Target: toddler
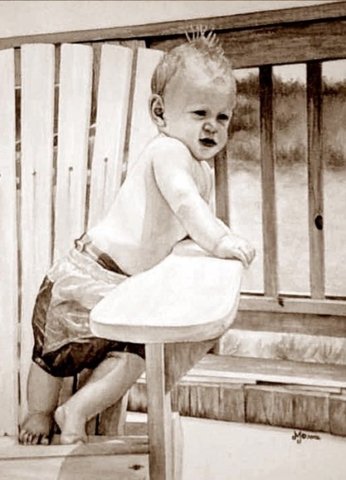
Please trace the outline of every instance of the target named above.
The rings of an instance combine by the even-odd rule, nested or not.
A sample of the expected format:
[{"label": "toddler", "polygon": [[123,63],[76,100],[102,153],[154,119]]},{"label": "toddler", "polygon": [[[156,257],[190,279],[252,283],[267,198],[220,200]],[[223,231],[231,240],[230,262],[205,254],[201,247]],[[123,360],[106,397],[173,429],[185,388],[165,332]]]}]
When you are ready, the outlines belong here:
[{"label": "toddler", "polygon": [[[130,170],[115,200],[104,219],[75,242],[75,248],[52,266],[42,284],[36,302],[33,317],[33,327],[35,342],[28,384],[28,414],[20,427],[19,442],[26,444],[49,444],[54,418],[61,431],[61,443],[86,442],[85,424],[91,417],[119,401],[144,370],[144,345],[111,341],[93,336],[89,327],[89,312],[105,295],[128,277],[151,268],[167,256],[177,243],[188,236],[201,247],[217,257],[238,259],[247,267],[254,258],[255,251],[247,241],[234,234],[225,224],[216,218],[208,206],[212,188],[211,172],[208,162],[225,147],[231,118],[236,99],[236,89],[231,67],[214,35],[203,32],[167,53],[156,68],[152,80],[152,93],[149,104],[150,114],[158,129],[158,134],[146,147],[138,160]],[[62,378],[76,374],[86,367],[94,369],[88,382],[63,404],[57,407]]]}]

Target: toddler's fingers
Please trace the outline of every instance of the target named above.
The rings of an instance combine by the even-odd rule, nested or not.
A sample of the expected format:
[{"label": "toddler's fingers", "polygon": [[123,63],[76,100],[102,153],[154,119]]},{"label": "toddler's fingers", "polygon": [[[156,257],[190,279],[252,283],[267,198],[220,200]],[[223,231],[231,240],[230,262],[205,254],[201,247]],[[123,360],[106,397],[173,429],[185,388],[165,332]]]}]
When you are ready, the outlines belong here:
[{"label": "toddler's fingers", "polygon": [[255,255],[256,253],[254,248],[250,248],[246,253],[246,257],[249,265],[251,264],[255,257]]},{"label": "toddler's fingers", "polygon": [[234,256],[241,261],[244,267],[247,268],[249,265],[249,263],[245,254],[240,248],[234,250]]}]

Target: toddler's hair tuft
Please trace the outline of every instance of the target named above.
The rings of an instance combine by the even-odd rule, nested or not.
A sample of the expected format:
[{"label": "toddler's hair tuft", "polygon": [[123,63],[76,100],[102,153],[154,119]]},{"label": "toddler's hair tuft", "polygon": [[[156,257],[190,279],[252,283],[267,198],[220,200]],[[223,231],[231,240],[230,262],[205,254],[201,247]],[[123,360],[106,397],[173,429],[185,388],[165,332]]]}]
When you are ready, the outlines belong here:
[{"label": "toddler's hair tuft", "polygon": [[179,71],[186,69],[190,65],[200,65],[200,68],[209,75],[212,80],[220,78],[224,81],[230,80],[230,89],[235,93],[236,89],[235,82],[232,71],[232,66],[230,61],[226,56],[218,38],[213,30],[211,30],[206,26],[198,25],[190,28],[190,33],[185,32],[188,41],[174,48],[165,54],[159,63],[154,72],[151,83],[151,89],[153,94],[164,95],[166,87],[172,77]]},{"label": "toddler's hair tuft", "polygon": [[200,50],[208,50],[209,54],[213,53],[217,56],[222,57],[224,56],[224,51],[216,34],[212,29],[210,29],[205,25],[197,25],[191,27],[191,32],[184,32],[188,42],[196,48]]}]

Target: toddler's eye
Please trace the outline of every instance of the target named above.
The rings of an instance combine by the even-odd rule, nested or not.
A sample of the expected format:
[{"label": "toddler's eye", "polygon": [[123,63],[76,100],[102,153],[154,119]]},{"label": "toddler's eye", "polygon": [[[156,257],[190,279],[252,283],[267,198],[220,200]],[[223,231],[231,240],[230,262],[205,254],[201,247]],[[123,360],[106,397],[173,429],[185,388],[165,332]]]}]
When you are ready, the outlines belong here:
[{"label": "toddler's eye", "polygon": [[198,117],[202,117],[201,118],[206,116],[206,111],[204,110],[197,110],[192,113]]},{"label": "toddler's eye", "polygon": [[229,116],[226,114],[220,114],[217,116],[217,120],[223,122],[227,122],[229,120]]}]

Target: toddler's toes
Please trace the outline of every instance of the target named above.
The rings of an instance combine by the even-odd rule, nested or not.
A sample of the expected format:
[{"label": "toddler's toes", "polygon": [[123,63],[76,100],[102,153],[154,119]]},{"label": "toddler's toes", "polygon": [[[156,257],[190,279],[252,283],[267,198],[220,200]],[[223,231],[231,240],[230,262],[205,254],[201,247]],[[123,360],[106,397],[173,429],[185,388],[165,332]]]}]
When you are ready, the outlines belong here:
[{"label": "toddler's toes", "polygon": [[50,442],[50,436],[52,431],[53,423],[53,416],[45,413],[35,413],[27,416],[20,428],[18,439],[19,443],[26,445],[38,445],[36,444],[48,445]]},{"label": "toddler's toes", "polygon": [[41,434],[39,443],[42,445],[49,445],[50,441],[49,437],[46,435],[42,435]]},{"label": "toddler's toes", "polygon": [[19,443],[24,444],[26,444],[26,439],[28,432],[26,430],[22,429],[21,428],[19,434],[18,439]]}]

